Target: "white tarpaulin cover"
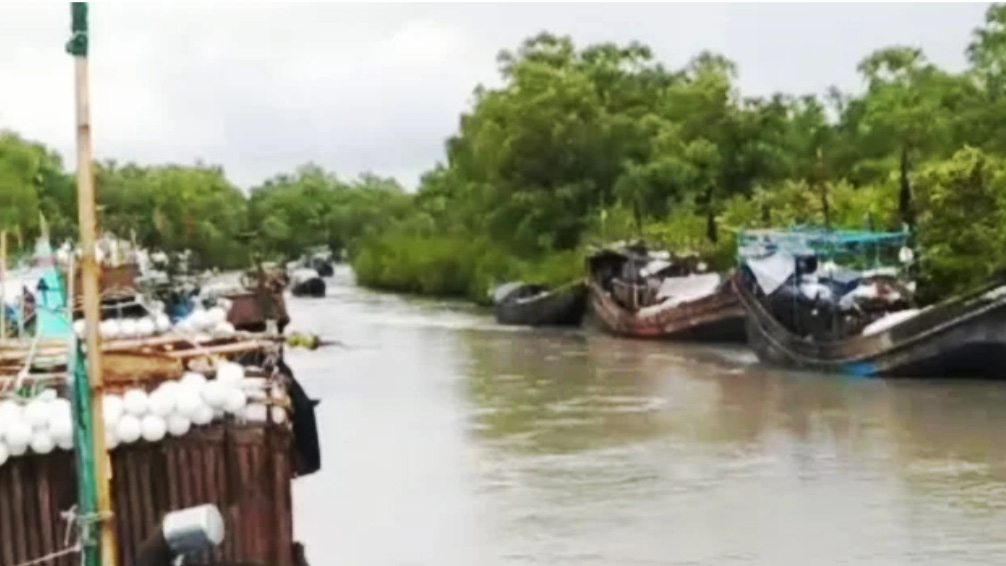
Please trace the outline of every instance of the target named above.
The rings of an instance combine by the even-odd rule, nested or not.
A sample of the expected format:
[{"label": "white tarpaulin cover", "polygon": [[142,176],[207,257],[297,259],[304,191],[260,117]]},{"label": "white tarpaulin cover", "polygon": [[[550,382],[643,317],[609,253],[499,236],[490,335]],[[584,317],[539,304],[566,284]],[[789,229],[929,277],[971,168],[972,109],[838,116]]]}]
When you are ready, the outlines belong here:
[{"label": "white tarpaulin cover", "polygon": [[745,261],[751,270],[765,295],[770,295],[782,285],[795,271],[795,259],[789,252],[779,251],[765,258],[758,259],[750,258]]},{"label": "white tarpaulin cover", "polygon": [[658,259],[656,259],[649,262],[640,272],[640,273],[644,278],[657,273],[671,266],[669,261]]},{"label": "white tarpaulin cover", "polygon": [[657,300],[668,299],[679,304],[696,300],[714,294],[721,284],[722,280],[719,274],[711,273],[712,274],[692,275],[681,277],[671,277],[662,280],[657,295]]},{"label": "white tarpaulin cover", "polygon": [[918,315],[921,311],[917,309],[906,309],[904,310],[890,313],[866,326],[862,331],[862,335],[868,336],[882,332],[886,330]]}]

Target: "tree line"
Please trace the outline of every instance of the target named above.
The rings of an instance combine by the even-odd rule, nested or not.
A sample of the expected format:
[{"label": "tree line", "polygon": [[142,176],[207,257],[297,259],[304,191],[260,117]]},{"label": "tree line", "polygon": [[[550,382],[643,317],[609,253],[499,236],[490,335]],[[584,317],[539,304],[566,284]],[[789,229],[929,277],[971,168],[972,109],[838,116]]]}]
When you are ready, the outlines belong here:
[{"label": "tree line", "polygon": [[[737,66],[724,56],[703,51],[680,68],[669,68],[640,43],[577,46],[570,37],[542,33],[499,55],[500,88],[476,87],[472,104],[460,117],[458,130],[446,143],[446,159],[424,175],[416,192],[406,192],[393,180],[367,174],[349,182],[313,164],[272,178],[245,194],[230,184],[219,167],[98,164],[96,179],[102,227],[166,251],[191,249],[208,265],[239,268],[253,256],[290,257],[315,244],[347,250],[360,283],[390,290],[483,299],[490,285],[512,278],[559,284],[580,274],[585,245],[636,236],[675,248],[690,247],[726,268],[733,259],[734,235],[737,229],[805,223],[880,230],[910,228],[916,233],[922,288],[937,296],[974,285],[1002,267],[1006,227],[1006,7],[992,4],[964,47],[969,65],[958,73],[938,67],[916,46],[887,46],[866,55],[857,66],[865,88],[854,93],[743,95],[737,87]],[[52,150],[7,132],[0,138],[0,225],[26,243],[38,229],[40,211],[57,237],[72,237],[76,217],[73,180]]]},{"label": "tree line", "polygon": [[[411,199],[396,181],[365,173],[355,180],[345,181],[311,163],[291,173],[278,175],[244,193],[228,181],[221,167],[198,164],[194,166],[121,164],[111,160],[94,164],[99,227],[103,231],[134,241],[148,248],[170,252],[190,251],[203,267],[244,268],[257,259],[278,260],[294,259],[311,246],[328,246],[339,252],[360,234],[369,229],[377,229],[409,211]],[[0,132],[0,229],[8,231],[12,256],[31,254],[43,220],[55,244],[77,238],[77,200],[74,174],[65,169],[58,154],[42,144],[23,139],[14,132]]]},{"label": "tree line", "polygon": [[639,43],[578,46],[569,38],[543,33],[498,56],[502,87],[476,90],[474,104],[461,118],[458,132],[446,144],[447,160],[424,177],[410,214],[385,232],[363,236],[353,259],[359,279],[370,285],[408,291],[483,296],[487,285],[505,278],[529,278],[553,284],[579,275],[584,245],[638,235],[673,248],[692,248],[727,268],[734,259],[734,235],[738,229],[809,224],[872,230],[914,230],[921,270],[920,288],[932,298],[977,284],[1002,267],[1006,223],[1006,7],[992,4],[964,47],[968,67],[957,73],[936,66],[915,46],[886,46],[866,55],[856,67],[866,88],[854,94],[833,88],[823,95],[779,93],[762,97],[745,96],[737,89],[737,66],[720,54],[701,52],[681,68],[669,68]]}]

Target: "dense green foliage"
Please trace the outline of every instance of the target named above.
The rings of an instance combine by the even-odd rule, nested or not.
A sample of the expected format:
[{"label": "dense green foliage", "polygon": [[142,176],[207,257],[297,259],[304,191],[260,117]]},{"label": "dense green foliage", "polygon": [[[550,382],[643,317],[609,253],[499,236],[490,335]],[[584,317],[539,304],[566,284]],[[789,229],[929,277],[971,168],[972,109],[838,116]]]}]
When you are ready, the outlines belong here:
[{"label": "dense green foliage", "polygon": [[[354,261],[364,283],[407,291],[480,294],[489,280],[532,275],[527,266],[548,266],[559,253],[564,259],[591,242],[639,236],[674,247],[700,250],[725,267],[732,261],[735,229],[808,223],[850,228],[900,229],[905,223],[917,231],[924,286],[936,294],[976,284],[1002,267],[1006,230],[1006,161],[1006,18],[1006,7],[993,5],[966,48],[970,67],[956,74],[933,65],[918,48],[891,45],[866,56],[858,67],[865,86],[863,92],[745,97],[736,89],[736,67],[722,56],[702,52],[681,69],[666,69],[645,46],[601,44],[578,49],[569,38],[541,34],[499,58],[504,85],[496,90],[477,89],[474,104],[461,119],[459,131],[447,144],[447,162],[425,178],[413,203],[413,217],[361,242]],[[554,284],[575,274],[578,261],[559,261],[566,269],[551,269],[537,278]]]},{"label": "dense green foliage", "polygon": [[[416,193],[407,193],[393,180],[368,175],[347,182],[312,164],[272,178],[245,195],[229,184],[220,168],[101,164],[97,175],[103,227],[164,250],[192,249],[208,265],[231,267],[245,264],[253,251],[273,258],[290,257],[315,244],[348,251],[360,282],[371,286],[407,292],[484,298],[491,284],[517,278],[558,285],[580,274],[584,246],[638,235],[669,246],[698,250],[725,267],[732,261],[733,231],[746,227],[815,223],[854,228],[898,229],[907,224],[916,230],[924,285],[937,292],[956,291],[981,281],[1002,267],[1006,225],[1006,8],[993,4],[965,47],[969,66],[955,73],[932,65],[918,48],[887,46],[864,57],[858,67],[864,86],[859,92],[745,97],[737,90],[735,65],[721,55],[702,52],[681,68],[668,68],[641,44],[576,46],[571,39],[543,33],[498,56],[502,87],[476,88],[473,102],[446,145],[446,160],[424,176]],[[70,236],[75,222],[73,183],[52,151],[7,133],[0,137],[0,226],[11,231],[23,245],[38,229],[40,211],[58,238]]]}]

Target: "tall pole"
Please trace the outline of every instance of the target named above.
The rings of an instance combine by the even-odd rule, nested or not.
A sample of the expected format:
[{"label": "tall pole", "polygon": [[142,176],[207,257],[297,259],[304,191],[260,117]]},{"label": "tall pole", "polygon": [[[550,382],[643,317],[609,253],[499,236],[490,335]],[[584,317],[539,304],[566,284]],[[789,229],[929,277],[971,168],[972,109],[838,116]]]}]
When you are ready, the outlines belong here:
[{"label": "tall pole", "polygon": [[6,340],[7,334],[6,328],[7,324],[6,315],[6,293],[7,271],[7,233],[5,229],[0,234],[0,340]]},{"label": "tall pole", "polygon": [[99,326],[100,321],[99,272],[95,251],[96,239],[96,215],[92,165],[88,72],[88,7],[86,2],[72,2],[71,9],[73,35],[66,49],[74,57],[76,81],[77,175],[80,242],[82,247],[81,278],[85,327],[86,363],[89,391],[91,440],[97,518],[100,526],[100,563],[104,566],[117,566],[114,524],[111,517],[110,463],[106,448],[103,412],[103,380]]}]

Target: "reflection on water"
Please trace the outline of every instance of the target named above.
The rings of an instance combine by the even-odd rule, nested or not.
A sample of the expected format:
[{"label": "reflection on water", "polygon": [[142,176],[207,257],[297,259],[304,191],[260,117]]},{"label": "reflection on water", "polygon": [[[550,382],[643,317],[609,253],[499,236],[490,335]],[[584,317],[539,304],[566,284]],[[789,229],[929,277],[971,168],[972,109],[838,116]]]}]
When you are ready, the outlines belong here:
[{"label": "reflection on water", "polygon": [[312,394],[323,398],[319,413],[325,464],[321,474],[297,481],[297,529],[312,562],[384,565],[560,564],[593,565],[676,564],[806,565],[811,564],[997,564],[1006,547],[997,527],[1006,514],[1006,449],[1004,443],[1006,388],[991,382],[866,380],[769,370],[742,348],[722,349],[614,339],[589,331],[539,331],[497,328],[484,312],[454,303],[414,300],[366,292],[352,286],[347,272],[340,271],[325,300],[291,302],[294,326],[342,342],[345,346],[293,354],[291,363]]}]

